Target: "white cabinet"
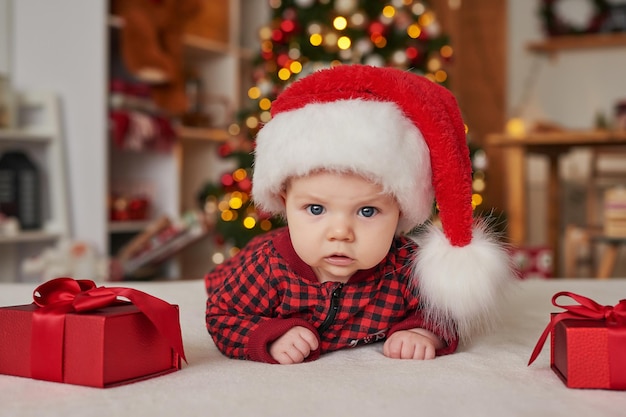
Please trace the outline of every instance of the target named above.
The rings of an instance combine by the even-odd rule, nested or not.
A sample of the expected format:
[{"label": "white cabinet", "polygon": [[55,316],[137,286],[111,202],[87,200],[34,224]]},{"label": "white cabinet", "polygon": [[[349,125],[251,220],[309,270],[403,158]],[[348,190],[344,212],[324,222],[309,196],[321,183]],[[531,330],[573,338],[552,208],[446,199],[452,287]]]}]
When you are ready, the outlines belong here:
[{"label": "white cabinet", "polygon": [[[70,200],[66,208],[54,202],[61,200],[56,192],[51,194],[50,219],[45,229],[46,241],[28,234],[0,243],[0,280],[13,280],[21,256],[39,253],[42,247],[53,244],[57,234],[69,234],[74,239],[88,242],[101,252],[108,252],[112,240],[120,236],[121,230],[133,232],[141,230],[146,224],[110,224],[107,210],[109,189],[114,181],[154,182],[158,188],[154,217],[160,212],[176,216],[196,206],[195,195],[199,187],[222,171],[215,149],[227,136],[225,129],[182,129],[174,152],[169,155],[117,155],[110,149],[107,131],[107,104],[109,21],[109,0],[62,0],[51,2],[44,0],[21,0],[11,2],[11,53],[11,76],[15,88],[23,91],[48,90],[56,92],[63,109],[63,143],[66,149],[67,165],[59,164],[67,173],[67,195]],[[209,41],[188,37],[186,59],[197,64],[207,93],[227,96],[235,109],[242,104],[250,78],[250,51],[257,43],[257,31],[269,16],[268,2],[259,0],[228,0],[228,41]],[[197,278],[208,270],[208,239],[184,251],[168,273],[171,278]],[[19,142],[37,150],[42,161],[49,150],[51,155],[57,145],[56,139],[26,139]],[[0,143],[18,140],[2,133]]]},{"label": "white cabinet", "polygon": [[20,281],[28,277],[23,276],[20,266],[25,258],[37,255],[45,247],[55,243],[60,238],[70,236],[68,218],[69,214],[66,171],[64,160],[64,141],[61,131],[58,98],[52,93],[22,93],[17,95],[18,119],[18,128],[9,130],[0,130],[0,155],[6,151],[17,150],[24,152],[36,163],[41,179],[41,199],[43,219],[43,227],[39,230],[20,231],[16,234],[0,234],[0,281]]}]

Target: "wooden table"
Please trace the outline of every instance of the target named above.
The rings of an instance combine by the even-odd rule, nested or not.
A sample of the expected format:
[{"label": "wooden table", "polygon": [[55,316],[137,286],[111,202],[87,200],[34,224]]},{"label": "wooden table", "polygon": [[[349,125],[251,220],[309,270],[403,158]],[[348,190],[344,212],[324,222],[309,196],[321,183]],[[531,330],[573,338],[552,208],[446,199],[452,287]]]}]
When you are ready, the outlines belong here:
[{"label": "wooden table", "polygon": [[567,152],[574,147],[593,147],[622,145],[626,146],[626,132],[622,131],[596,130],[592,131],[568,131],[533,133],[522,137],[515,137],[504,134],[492,134],[487,136],[487,145],[506,149],[506,172],[505,185],[506,189],[505,208],[508,220],[507,231],[511,244],[524,247],[527,243],[528,225],[526,158],[528,154],[539,154],[547,156],[549,163],[549,174],[547,196],[547,243],[553,252],[555,276],[559,276],[560,265],[559,246],[559,241],[561,234],[561,214],[559,163],[560,156]]}]

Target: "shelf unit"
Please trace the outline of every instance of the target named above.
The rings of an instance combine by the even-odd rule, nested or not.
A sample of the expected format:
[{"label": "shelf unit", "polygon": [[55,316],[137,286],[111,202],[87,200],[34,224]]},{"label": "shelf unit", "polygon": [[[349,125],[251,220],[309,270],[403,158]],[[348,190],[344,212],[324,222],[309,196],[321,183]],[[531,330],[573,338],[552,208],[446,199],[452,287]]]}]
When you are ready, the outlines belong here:
[{"label": "shelf unit", "polygon": [[620,47],[626,46],[626,33],[609,33],[605,34],[573,35],[551,37],[540,41],[532,42],[528,43],[526,47],[529,51],[554,55],[559,52],[567,50],[576,50],[601,48]]},{"label": "shelf unit", "polygon": [[[196,194],[206,182],[216,180],[223,171],[229,169],[229,165],[219,158],[216,151],[218,146],[229,138],[228,124],[234,121],[234,114],[208,129],[176,125],[177,142],[171,155],[134,154],[110,149],[108,183],[151,180],[158,188],[151,217],[147,222],[114,222],[108,224],[109,243],[128,237],[144,229],[150,221],[163,215],[169,215],[174,220],[190,210],[199,208],[196,199]],[[257,30],[268,16],[267,3],[256,0],[231,0],[223,7],[228,7],[228,35],[226,40],[215,40],[192,34],[184,34],[184,66],[195,68],[200,77],[204,92],[227,101],[230,109],[237,109],[242,104],[251,79],[250,74],[257,36]],[[165,273],[169,279],[183,278],[187,279],[200,278],[213,266],[207,255],[210,251],[211,239],[207,238],[182,251],[168,265]],[[114,15],[108,18],[108,26],[123,30],[125,23]]]},{"label": "shelf unit", "polygon": [[[228,2],[229,24],[227,40],[218,41],[190,34],[185,35],[185,55],[186,63],[199,69],[204,90],[212,95],[225,97],[229,100],[231,109],[238,109],[247,101],[247,90],[252,84],[251,74],[253,57],[258,46],[258,29],[269,19],[269,7],[266,2],[255,0],[232,0]],[[180,131],[178,154],[180,172],[180,211],[198,207],[196,196],[198,192],[209,180],[216,181],[223,172],[232,170],[231,162],[227,162],[219,158],[216,151],[220,143],[228,139],[227,123],[222,122],[217,129],[184,129]],[[200,278],[212,268],[213,264],[209,256],[213,242],[213,236],[209,235],[196,244],[180,254],[178,258],[183,278]],[[229,120],[234,121],[234,113]]]},{"label": "shelf unit", "polygon": [[576,146],[617,145],[622,145],[626,144],[626,131],[604,130],[567,130],[565,131],[532,132],[522,137],[518,137],[506,134],[495,134],[489,135],[488,144],[496,146],[518,146],[522,144],[525,146],[540,146],[544,147],[557,146]]},{"label": "shelf unit", "polygon": [[[580,130],[572,131],[531,132],[521,138],[501,133],[488,135],[487,143],[505,150],[506,184],[505,210],[508,218],[507,235],[514,244],[523,246],[536,243],[543,233],[554,254],[554,268],[556,277],[561,271],[561,243],[567,218],[566,210],[560,211],[559,190],[558,186],[561,175],[559,168],[559,157],[575,147],[626,145],[626,132],[607,130]],[[562,110],[573,106],[559,106],[559,100],[569,100],[568,90],[574,91],[580,84],[585,86],[584,92],[591,92],[594,87],[603,87],[597,91],[593,91],[589,101],[577,96],[577,102],[583,102],[577,109],[586,109],[579,114],[593,114],[603,97],[614,97],[613,91],[605,86],[620,85],[619,66],[624,61],[619,56],[626,45],[626,32],[554,36],[525,42],[525,49],[541,59],[548,59],[552,65],[550,76],[559,79],[548,83],[539,92],[539,98],[535,106],[544,104],[540,97],[550,97],[546,105],[558,110],[559,125],[580,124],[575,115],[570,122],[561,121],[570,119]],[[544,186],[547,195],[543,196],[547,208],[548,218],[536,221],[545,214],[537,209],[541,204],[530,204],[526,197],[528,184],[521,172],[529,171],[527,154],[540,154],[542,159],[548,163]],[[573,71],[560,77],[559,71],[569,69],[568,65],[586,64],[589,56],[589,65],[572,67]],[[604,72],[599,76],[593,72],[601,68]],[[602,61],[605,56],[610,58],[609,65]],[[558,63],[559,54],[564,62]],[[537,190],[537,182],[533,189]]]},{"label": "shelf unit", "polygon": [[65,172],[64,151],[59,105],[56,95],[49,93],[22,92],[17,94],[16,100],[18,112],[18,128],[0,130],[0,152],[17,149],[24,151],[34,160],[41,174],[42,196],[43,226],[41,230],[21,231],[14,235],[0,235],[0,280],[22,281],[31,279],[21,274],[21,264],[27,257],[36,256],[46,247],[70,235],[67,185]]}]

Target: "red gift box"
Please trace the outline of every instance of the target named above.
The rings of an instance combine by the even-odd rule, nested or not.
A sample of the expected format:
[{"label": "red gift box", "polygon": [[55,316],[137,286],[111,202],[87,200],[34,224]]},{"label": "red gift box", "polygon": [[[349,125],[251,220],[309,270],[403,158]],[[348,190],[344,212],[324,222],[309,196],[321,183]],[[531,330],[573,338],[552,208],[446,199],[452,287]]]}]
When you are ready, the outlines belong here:
[{"label": "red gift box", "polygon": [[[555,306],[564,308],[567,312],[551,314],[551,320],[541,336],[530,358],[529,366],[539,354],[548,334],[551,333],[551,357],[550,364],[552,369],[569,388],[584,388],[626,390],[626,300],[622,300],[615,306],[603,306],[585,297],[567,292],[559,292],[553,296],[552,302]],[[577,301],[579,305],[559,305],[556,300],[561,296],[567,296]]]},{"label": "red gift box", "polygon": [[150,295],[134,289],[97,287],[92,281],[58,278],[40,286],[34,291],[35,304],[0,307],[0,373],[37,379],[103,388],[126,384],[172,372],[181,368],[181,361],[184,357],[177,307]]}]

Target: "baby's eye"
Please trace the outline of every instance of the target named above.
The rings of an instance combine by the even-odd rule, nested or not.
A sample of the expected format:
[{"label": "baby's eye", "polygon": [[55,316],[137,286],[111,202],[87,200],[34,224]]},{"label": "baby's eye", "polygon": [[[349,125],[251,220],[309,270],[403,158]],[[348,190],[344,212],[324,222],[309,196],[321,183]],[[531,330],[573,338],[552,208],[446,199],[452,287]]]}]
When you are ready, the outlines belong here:
[{"label": "baby's eye", "polygon": [[378,211],[376,208],[372,207],[364,207],[359,210],[359,215],[369,218],[369,217],[373,217]]},{"label": "baby's eye", "polygon": [[307,212],[308,212],[313,215],[318,216],[316,215],[321,215],[325,210],[323,206],[316,204],[311,204],[306,207]]}]

